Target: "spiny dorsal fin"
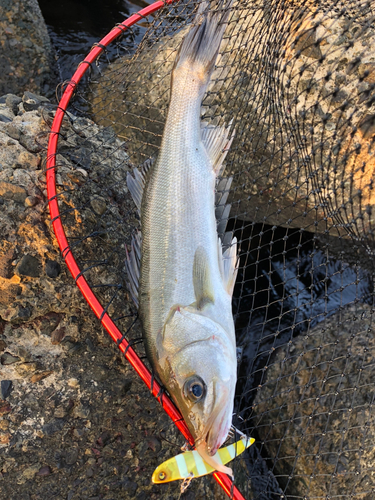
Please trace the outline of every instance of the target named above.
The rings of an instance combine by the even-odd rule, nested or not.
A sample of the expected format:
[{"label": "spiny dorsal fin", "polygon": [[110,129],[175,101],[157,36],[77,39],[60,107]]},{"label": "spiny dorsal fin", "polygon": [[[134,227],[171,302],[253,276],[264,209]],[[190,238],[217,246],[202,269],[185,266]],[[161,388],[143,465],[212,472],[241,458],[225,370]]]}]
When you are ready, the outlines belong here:
[{"label": "spiny dorsal fin", "polygon": [[210,125],[206,122],[202,122],[201,127],[201,138],[211,161],[216,176],[222,175],[224,168],[223,163],[233,141],[235,134],[234,130],[230,138],[229,135],[233,120],[227,126],[218,127]]},{"label": "spiny dorsal fin", "polygon": [[206,250],[201,246],[199,246],[196,251],[194,256],[193,271],[193,282],[197,309],[202,309],[207,303],[214,303],[214,296],[210,272],[209,262]]},{"label": "spiny dorsal fin", "polygon": [[143,165],[139,168],[134,168],[131,175],[128,171],[127,176],[127,185],[132,197],[134,202],[137,207],[139,215],[141,211],[141,206],[144,188],[146,182],[147,174],[153,164],[153,159],[149,158],[151,159],[146,160]]},{"label": "spiny dorsal fin", "polygon": [[235,236],[232,241],[230,246],[226,249],[222,256],[222,264],[221,269],[223,269],[222,274],[224,285],[229,295],[232,296],[234,287],[236,281],[238,270],[237,245],[237,240]]},{"label": "spiny dorsal fin", "polygon": [[128,288],[134,302],[138,309],[139,304],[138,299],[139,279],[140,273],[141,249],[141,243],[142,241],[141,232],[139,232],[134,236],[133,234],[131,245],[131,249],[129,253],[125,246],[126,254],[126,258],[125,265],[128,276]]}]

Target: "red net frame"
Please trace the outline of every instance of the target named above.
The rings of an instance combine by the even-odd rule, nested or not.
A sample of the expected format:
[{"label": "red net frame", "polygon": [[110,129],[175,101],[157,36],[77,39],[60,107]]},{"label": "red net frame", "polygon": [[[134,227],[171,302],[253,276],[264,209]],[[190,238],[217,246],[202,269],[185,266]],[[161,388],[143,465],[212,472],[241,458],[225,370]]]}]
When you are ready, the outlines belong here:
[{"label": "red net frame", "polygon": [[[56,177],[55,172],[57,148],[61,125],[68,106],[76,88],[89,67],[116,38],[133,25],[167,5],[179,2],[179,0],[159,0],[129,17],[118,25],[99,42],[79,65],[71,80],[67,84],[58,106],[52,125],[49,138],[47,154],[46,172],[47,194],[51,220],[54,232],[65,262],[83,296],[112,339],[143,381],[188,442],[194,446],[194,440],[179,411],[170,398],[161,391],[162,387],[153,377],[151,373],[124,337],[104,308],[82,274],[67,240],[63,225],[61,221],[56,189]],[[236,500],[246,500],[228,476],[222,473],[217,472],[213,474],[215,479],[228,496]]]}]

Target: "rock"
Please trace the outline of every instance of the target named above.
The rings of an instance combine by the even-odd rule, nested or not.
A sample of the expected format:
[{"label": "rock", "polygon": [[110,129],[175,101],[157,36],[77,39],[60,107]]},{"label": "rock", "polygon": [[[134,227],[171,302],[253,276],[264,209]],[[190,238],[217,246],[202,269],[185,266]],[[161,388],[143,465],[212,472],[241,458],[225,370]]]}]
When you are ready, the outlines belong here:
[{"label": "rock", "polygon": [[38,464],[34,465],[25,469],[21,474],[18,481],[17,482],[18,484],[22,484],[31,479],[38,473],[40,466],[41,465]]},{"label": "rock", "polygon": [[51,470],[50,466],[44,466],[40,468],[36,475],[41,477],[45,477],[51,474],[52,470]]},{"label": "rock", "polygon": [[61,267],[59,263],[56,261],[51,260],[47,259],[45,265],[45,271],[48,277],[52,278],[54,279],[58,277],[61,271]]},{"label": "rock", "polygon": [[94,198],[90,201],[90,202],[93,209],[97,215],[103,215],[105,212],[107,207],[105,202],[102,198],[98,197]]},{"label": "rock", "polygon": [[0,277],[7,278],[7,279],[11,278],[12,274],[13,274],[12,269],[12,262],[15,256],[15,249],[14,245],[8,241],[4,240],[0,242]]},{"label": "rock", "polygon": [[0,360],[2,365],[10,365],[20,361],[20,358],[11,354],[7,352],[5,352],[1,355]]},{"label": "rock", "polygon": [[10,380],[3,380],[1,381],[0,390],[0,398],[3,400],[5,400],[10,394],[12,390],[13,386],[13,382]]},{"label": "rock", "polygon": [[22,100],[25,111],[31,111],[36,110],[44,103],[49,102],[49,99],[46,98],[28,91],[26,91],[23,96]]},{"label": "rock", "polygon": [[148,441],[148,446],[153,452],[158,453],[161,449],[161,443],[159,439],[154,436],[152,436]]},{"label": "rock", "polygon": [[358,126],[364,138],[367,139],[372,138],[375,134],[375,115],[373,114],[366,114],[360,122]]},{"label": "rock", "polygon": [[74,449],[68,450],[65,455],[65,462],[69,465],[73,465],[78,459],[79,450],[75,448]]},{"label": "rock", "polygon": [[[8,308],[2,312],[2,318],[7,321],[11,323],[15,323],[15,324],[27,321],[31,317],[32,313],[32,308],[28,306],[24,306],[20,304],[14,304],[14,306]],[[19,288],[15,288],[17,295],[19,294]],[[0,291],[0,300],[1,298],[1,289]]]},{"label": "rock", "polygon": [[138,484],[135,482],[127,478],[122,482],[122,488],[129,496],[130,497],[134,497],[138,488]]},{"label": "rock", "polygon": [[64,338],[65,337],[66,329],[64,326],[53,331],[51,335],[51,343],[55,345],[60,343]]},{"label": "rock", "polygon": [[0,95],[10,92],[19,93],[26,89],[30,89],[40,93],[50,82],[55,80],[55,66],[51,44],[47,29],[38,4],[36,0],[3,0],[0,7],[1,32],[0,39]]},{"label": "rock", "polygon": [[30,379],[30,380],[32,383],[36,383],[44,379],[53,373],[52,371],[43,371],[43,372],[36,374],[33,375]]},{"label": "rock", "polygon": [[16,268],[16,273],[25,276],[36,278],[40,276],[41,263],[40,263],[39,259],[30,255],[24,255]]},{"label": "rock", "polygon": [[68,379],[67,383],[70,387],[74,388],[78,388],[79,386],[79,381],[75,378],[71,378],[69,379]]},{"label": "rock", "polygon": [[[375,437],[375,420],[372,410],[372,400],[373,374],[370,368],[375,362],[375,340],[373,334],[373,310],[365,304],[356,307],[348,307],[297,337],[276,351],[276,356],[267,368],[266,379],[258,389],[253,409],[255,413],[257,431],[269,458],[274,461],[276,474],[288,478],[288,485],[284,493],[288,496],[302,497],[312,495],[323,498],[339,496],[354,489],[359,494],[375,489],[375,479],[367,473],[375,459],[375,451],[372,444]],[[356,453],[359,448],[368,451],[364,454]]]},{"label": "rock", "polygon": [[55,419],[46,424],[44,425],[43,425],[42,429],[45,434],[49,436],[50,436],[63,429],[63,428],[65,424],[65,420],[63,419]]},{"label": "rock", "polygon": [[51,312],[42,317],[37,318],[35,322],[38,329],[42,335],[46,335],[50,336],[60,323],[63,315],[52,312]]},{"label": "rock", "polygon": [[28,196],[25,200],[25,206],[28,207],[32,207],[37,203],[37,199],[36,198],[32,196]]},{"label": "rock", "polygon": [[15,116],[18,112],[18,106],[22,101],[22,99],[20,97],[13,94],[8,94],[5,96],[5,102],[8,107],[13,113]]},{"label": "rock", "polygon": [[10,433],[5,432],[5,433],[0,432],[0,445],[8,445],[10,443],[11,437],[12,437]]},{"label": "rock", "polygon": [[6,349],[7,345],[7,344],[4,340],[0,339],[0,352],[2,352]]},{"label": "rock", "polygon": [[89,417],[90,415],[90,409],[87,407],[81,404],[80,404],[74,408],[73,411],[73,416],[76,418],[81,418],[85,419]]},{"label": "rock", "polygon": [[18,203],[24,204],[27,195],[26,191],[23,187],[12,184],[8,182],[0,181],[0,195],[5,199],[9,200],[13,200]]}]

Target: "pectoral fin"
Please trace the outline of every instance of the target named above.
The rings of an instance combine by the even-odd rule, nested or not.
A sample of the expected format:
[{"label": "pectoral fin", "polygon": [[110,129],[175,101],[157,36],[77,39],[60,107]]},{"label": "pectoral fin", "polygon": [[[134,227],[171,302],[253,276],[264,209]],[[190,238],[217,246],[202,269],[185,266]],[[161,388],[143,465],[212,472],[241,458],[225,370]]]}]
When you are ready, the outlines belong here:
[{"label": "pectoral fin", "polygon": [[213,290],[208,257],[204,247],[199,246],[195,253],[193,267],[193,282],[197,309],[202,309],[207,303],[214,303],[214,294]]}]

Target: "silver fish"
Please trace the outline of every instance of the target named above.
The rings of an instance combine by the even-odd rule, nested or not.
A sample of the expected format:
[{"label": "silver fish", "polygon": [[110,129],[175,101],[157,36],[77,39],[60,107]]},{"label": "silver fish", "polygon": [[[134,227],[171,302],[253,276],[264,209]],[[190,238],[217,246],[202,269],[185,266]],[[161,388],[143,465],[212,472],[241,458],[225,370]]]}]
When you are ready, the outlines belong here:
[{"label": "silver fish", "polygon": [[140,212],[142,235],[134,238],[127,265],[132,295],[139,307],[148,359],[180,410],[195,440],[198,452],[214,469],[231,474],[231,469],[215,461],[213,456],[226,438],[231,427],[237,368],[235,335],[231,304],[232,295],[237,272],[237,246],[235,237],[224,250],[219,235],[228,216],[226,201],[231,179],[220,181],[220,187],[224,188],[216,215],[220,212],[224,221],[217,223],[215,216],[215,191],[219,189],[217,177],[222,174],[224,160],[233,139],[230,135],[230,127],[214,127],[200,121],[201,104],[213,71],[232,3],[224,1],[225,8],[209,13],[207,2],[203,2],[198,10],[194,24],[182,42],[173,68],[170,103],[159,155],[155,164],[147,163],[142,170],[134,169],[133,175],[128,175],[128,187]]}]

